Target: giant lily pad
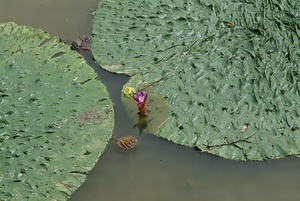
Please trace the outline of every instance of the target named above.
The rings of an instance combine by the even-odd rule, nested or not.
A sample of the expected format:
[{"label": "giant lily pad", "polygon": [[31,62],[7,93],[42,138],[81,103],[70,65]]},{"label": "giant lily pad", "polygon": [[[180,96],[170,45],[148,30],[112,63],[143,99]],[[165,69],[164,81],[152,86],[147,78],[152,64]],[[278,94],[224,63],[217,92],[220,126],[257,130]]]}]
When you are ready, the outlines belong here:
[{"label": "giant lily pad", "polygon": [[66,200],[77,187],[82,183],[104,149],[112,133],[114,123],[113,118],[112,105],[105,87],[97,80],[97,76],[80,55],[73,51],[66,45],[43,31],[18,25],[14,23],[0,24],[0,150],[0,194],[1,200]]},{"label": "giant lily pad", "polygon": [[112,72],[128,74],[132,77],[126,85],[138,88],[145,83],[153,83],[153,94],[160,95],[173,107],[168,111],[169,119],[163,124],[155,134],[176,143],[196,148],[204,152],[208,152],[225,158],[239,160],[261,160],[279,158],[292,155],[299,155],[300,151],[300,71],[300,51],[299,47],[300,27],[300,2],[291,0],[283,2],[278,0],[273,1],[255,0],[239,1],[213,0],[162,0],[158,1],[138,0],[118,1],[104,0],[100,3],[94,19],[93,32],[94,36],[93,53],[98,63],[104,68]]}]

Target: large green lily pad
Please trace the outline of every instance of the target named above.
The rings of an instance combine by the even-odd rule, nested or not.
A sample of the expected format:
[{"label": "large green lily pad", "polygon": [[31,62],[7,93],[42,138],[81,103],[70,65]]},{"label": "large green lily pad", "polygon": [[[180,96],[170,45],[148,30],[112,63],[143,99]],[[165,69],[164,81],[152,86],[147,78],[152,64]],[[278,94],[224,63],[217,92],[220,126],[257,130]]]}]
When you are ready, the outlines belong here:
[{"label": "large green lily pad", "polygon": [[71,194],[76,189],[83,183],[87,174],[95,164],[111,136],[114,123],[114,116],[108,94],[104,85],[97,80],[97,76],[80,55],[73,51],[66,45],[43,31],[18,25],[14,23],[0,24],[0,135],[0,194],[1,200],[66,200]]},{"label": "large green lily pad", "polygon": [[157,1],[139,0],[120,1],[104,0],[100,3],[94,19],[93,32],[93,54],[98,63],[104,68],[112,72],[129,74],[131,78],[126,85],[137,88],[148,83],[154,83],[151,87],[155,88],[153,94],[162,96],[172,107],[168,112],[169,119],[163,124],[155,134],[176,143],[196,148],[204,152],[208,152],[225,158],[239,160],[262,160],[278,158],[300,154],[300,67],[300,51],[299,47],[300,27],[300,2],[290,0],[286,1],[244,0],[235,1],[219,0],[161,0]]}]

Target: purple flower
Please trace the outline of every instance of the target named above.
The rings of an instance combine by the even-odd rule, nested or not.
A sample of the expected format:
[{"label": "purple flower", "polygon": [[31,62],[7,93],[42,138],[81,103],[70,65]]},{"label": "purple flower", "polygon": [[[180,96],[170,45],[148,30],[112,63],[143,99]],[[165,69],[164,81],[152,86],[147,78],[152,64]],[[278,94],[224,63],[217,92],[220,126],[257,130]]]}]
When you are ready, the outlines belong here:
[{"label": "purple flower", "polygon": [[133,97],[138,104],[138,106],[141,106],[146,103],[147,95],[147,93],[145,92],[136,92],[134,96]]}]

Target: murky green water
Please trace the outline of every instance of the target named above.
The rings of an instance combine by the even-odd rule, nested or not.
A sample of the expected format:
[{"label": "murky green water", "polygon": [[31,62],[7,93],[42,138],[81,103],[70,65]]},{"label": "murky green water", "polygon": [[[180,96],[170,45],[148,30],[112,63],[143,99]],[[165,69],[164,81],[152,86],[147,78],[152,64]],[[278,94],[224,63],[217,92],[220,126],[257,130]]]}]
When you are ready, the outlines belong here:
[{"label": "murky green water", "polygon": [[[113,139],[111,142],[82,187],[78,189],[70,199],[72,201],[108,201],[155,201],[183,201],[215,200],[230,201],[280,201],[284,200],[291,201],[300,201],[300,158],[289,158],[264,162],[239,162],[226,160],[209,155],[196,152],[192,149],[176,145],[164,140],[148,134],[139,135],[137,130],[133,128],[134,123],[129,119],[120,101],[120,91],[128,77],[111,74],[100,69],[94,63],[90,56],[87,56],[88,61],[95,69],[101,79],[107,86],[115,106],[116,122],[114,136],[119,137],[127,135],[134,135],[139,139],[139,143],[135,151],[128,153],[122,153],[117,150]],[[96,9],[99,0],[0,0],[0,22],[14,21],[20,24],[33,26],[44,30],[63,39],[74,39],[80,35],[91,34],[92,18],[90,14],[91,9]]]}]

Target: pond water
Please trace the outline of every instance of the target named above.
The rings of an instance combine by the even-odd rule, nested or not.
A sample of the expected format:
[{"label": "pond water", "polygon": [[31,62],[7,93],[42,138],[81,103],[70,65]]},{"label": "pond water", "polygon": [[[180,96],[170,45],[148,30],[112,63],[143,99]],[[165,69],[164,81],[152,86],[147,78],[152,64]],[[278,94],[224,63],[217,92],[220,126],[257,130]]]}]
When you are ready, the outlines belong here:
[{"label": "pond water", "polygon": [[[101,69],[95,64],[90,55],[85,54],[89,64],[95,69],[101,80],[107,87],[114,104],[116,120],[114,134],[116,138],[128,135],[137,136],[139,143],[135,150],[129,153],[118,152],[113,138],[105,151],[83,185],[71,196],[70,201],[97,201],[102,200],[119,201],[151,201],[155,200],[164,201],[172,200],[177,201],[216,200],[229,201],[280,201],[284,200],[293,201],[300,201],[300,159],[292,157],[264,162],[240,162],[227,160],[206,154],[200,153],[192,149],[174,144],[150,134],[144,133],[140,136],[138,130],[133,128],[134,124],[127,115],[120,100],[120,92],[124,83],[129,79],[125,76],[112,74]],[[23,25],[27,25],[42,29],[65,40],[72,40],[81,35],[91,34],[92,21],[91,10],[97,8],[98,0],[20,0],[0,0],[0,22],[13,21]]]}]

